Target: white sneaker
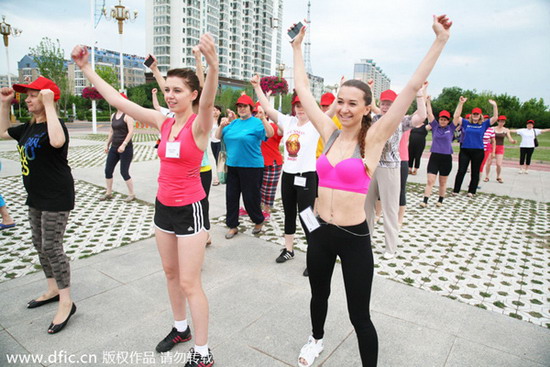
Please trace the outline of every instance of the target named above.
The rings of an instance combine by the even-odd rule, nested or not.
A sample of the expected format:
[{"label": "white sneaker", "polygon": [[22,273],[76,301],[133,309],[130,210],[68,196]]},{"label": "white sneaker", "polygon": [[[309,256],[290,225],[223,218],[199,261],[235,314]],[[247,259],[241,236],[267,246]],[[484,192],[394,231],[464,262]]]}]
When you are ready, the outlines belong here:
[{"label": "white sneaker", "polygon": [[385,260],[390,260],[394,258],[395,258],[395,253],[391,254],[393,253],[385,252],[383,256]]},{"label": "white sneaker", "polygon": [[523,174],[528,174],[528,172],[529,171],[525,170],[524,169]]},{"label": "white sneaker", "polygon": [[[301,349],[298,361],[298,367],[310,367],[318,356],[322,352],[324,348],[322,339],[316,341],[312,336],[309,336],[308,341]],[[303,360],[303,364],[301,360]]]},{"label": "white sneaker", "polygon": [[523,169],[519,169],[518,174],[523,174],[524,170]]},{"label": "white sneaker", "polygon": [[427,204],[423,202],[422,202],[418,205],[422,208],[426,208],[427,206]]}]

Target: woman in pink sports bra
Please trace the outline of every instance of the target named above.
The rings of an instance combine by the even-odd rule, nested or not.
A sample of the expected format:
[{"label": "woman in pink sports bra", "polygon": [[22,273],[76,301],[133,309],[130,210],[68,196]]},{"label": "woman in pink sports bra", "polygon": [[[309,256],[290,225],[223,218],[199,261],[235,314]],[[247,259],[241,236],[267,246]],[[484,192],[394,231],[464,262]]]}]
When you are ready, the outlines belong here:
[{"label": "woman in pink sports bra", "polygon": [[[201,94],[198,76],[191,69],[173,69],[168,71],[164,89],[165,101],[176,118],[168,118],[160,112],[145,108],[123,98],[119,93],[96,74],[88,62],[88,49],[82,46],[75,46],[71,57],[110,105],[160,131],[162,137],[158,152],[161,163],[158,181],[159,185],[155,207],[155,235],[166,278],[169,297],[175,322],[171,332],[156,347],[157,352],[165,352],[171,349],[178,343],[190,340],[191,335],[186,316],[186,301],[189,305],[195,331],[195,345],[188,353],[186,367],[199,366],[212,366],[214,361],[208,346],[208,302],[202,287],[201,273],[207,236],[204,226],[203,208],[206,195],[200,180],[201,161],[208,144],[212,123],[213,108],[218,82],[218,61],[214,40],[210,35],[206,34],[201,37],[198,47],[208,64],[209,71]],[[198,114],[194,114],[192,106],[199,101]]]},{"label": "woman in pink sports bra", "polygon": [[[410,80],[385,115],[375,124],[371,126],[371,113],[372,93],[367,84],[357,80],[347,80],[339,89],[336,113],[342,125],[342,131],[337,130],[331,119],[321,111],[311,93],[304,65],[301,47],[305,33],[305,26],[293,41],[295,89],[307,114],[325,142],[325,150],[316,163],[319,180],[319,188],[314,217],[308,220],[313,223],[318,222],[319,227],[311,231],[307,257],[307,265],[312,296],[310,307],[313,333],[301,350],[298,361],[299,366],[310,366],[323,349],[324,324],[326,319],[331,279],[336,257],[340,257],[350,318],[358,338],[360,355],[363,366],[376,366],[378,354],[378,341],[375,328],[370,319],[369,307],[374,265],[364,206],[370,178],[377,166],[385,143],[398,127],[412,101],[432,70],[450,35],[449,30],[452,24],[446,16],[433,17],[433,29],[436,35],[436,39]],[[356,361],[350,361],[348,365],[357,365]]]}]

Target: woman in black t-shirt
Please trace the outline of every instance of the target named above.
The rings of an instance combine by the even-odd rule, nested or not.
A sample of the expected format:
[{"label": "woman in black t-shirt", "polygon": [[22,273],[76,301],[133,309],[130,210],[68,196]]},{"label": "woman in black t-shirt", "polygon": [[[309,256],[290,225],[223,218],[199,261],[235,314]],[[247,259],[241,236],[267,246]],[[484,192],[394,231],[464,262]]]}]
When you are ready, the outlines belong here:
[{"label": "woman in black t-shirt", "polygon": [[[74,182],[67,159],[69,137],[67,129],[57,116],[55,103],[60,97],[60,90],[54,82],[44,77],[40,77],[28,85],[17,84],[10,88],[2,88],[0,92],[0,138],[15,138],[20,156],[24,186],[28,194],[26,203],[29,207],[29,217],[32,234],[32,241],[39,255],[39,259],[47,279],[48,289],[46,293],[28,303],[27,308],[35,308],[51,302],[59,301],[57,312],[47,331],[52,335],[62,330],[76,310],[70,294],[70,270],[69,259],[63,249],[63,236],[70,212],[74,207]],[[31,122],[10,128],[9,116],[10,104],[14,97],[14,90],[28,95],[25,100],[29,113],[33,116]]]}]

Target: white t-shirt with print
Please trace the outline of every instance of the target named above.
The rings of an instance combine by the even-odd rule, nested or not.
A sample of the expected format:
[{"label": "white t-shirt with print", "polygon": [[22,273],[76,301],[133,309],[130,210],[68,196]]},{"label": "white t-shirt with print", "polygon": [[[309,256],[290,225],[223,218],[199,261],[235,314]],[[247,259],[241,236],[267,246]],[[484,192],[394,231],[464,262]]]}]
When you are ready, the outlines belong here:
[{"label": "white t-shirt with print", "polygon": [[284,156],[283,171],[292,174],[316,171],[316,153],[317,145],[320,135],[311,122],[308,122],[302,126],[298,126],[299,120],[294,116],[288,116],[278,112],[278,125],[283,129],[284,133],[282,140],[284,147]]},{"label": "white t-shirt with print", "polygon": [[541,131],[540,129],[531,129],[523,128],[517,130],[517,134],[521,136],[522,138],[520,145],[520,147],[525,148],[533,148],[535,147],[534,143],[535,135],[540,135]]}]

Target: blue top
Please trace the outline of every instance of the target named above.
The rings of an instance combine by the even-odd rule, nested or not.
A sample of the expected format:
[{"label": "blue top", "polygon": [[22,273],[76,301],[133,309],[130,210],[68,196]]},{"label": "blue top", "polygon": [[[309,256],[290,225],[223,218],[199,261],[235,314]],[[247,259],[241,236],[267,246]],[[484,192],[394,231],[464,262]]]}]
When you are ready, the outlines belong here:
[{"label": "blue top", "polygon": [[255,117],[251,117],[245,120],[236,119],[223,129],[222,134],[222,138],[225,144],[227,153],[227,159],[226,164],[233,167],[264,168],[264,160],[261,151],[261,142],[267,140],[265,129],[261,120]]},{"label": "blue top", "polygon": [[438,121],[434,119],[430,124],[432,128],[432,145],[430,151],[433,153],[444,154],[448,155],[453,154],[452,143],[453,138],[456,127],[451,120],[448,125],[444,127],[440,126]]},{"label": "blue top", "polygon": [[462,133],[464,136],[461,148],[476,149],[484,149],[483,138],[484,133],[490,126],[490,119],[485,120],[482,124],[476,124],[470,123],[470,121],[466,119],[462,119]]}]

